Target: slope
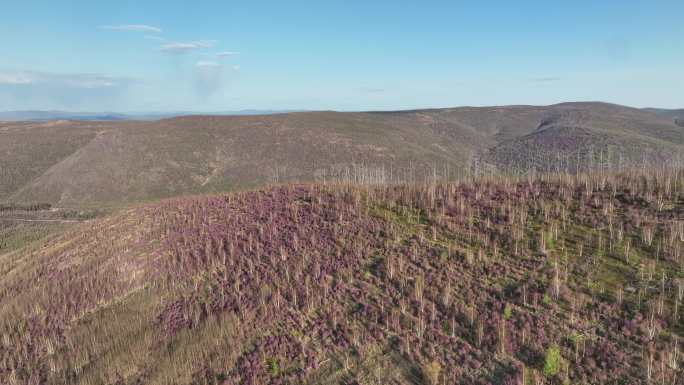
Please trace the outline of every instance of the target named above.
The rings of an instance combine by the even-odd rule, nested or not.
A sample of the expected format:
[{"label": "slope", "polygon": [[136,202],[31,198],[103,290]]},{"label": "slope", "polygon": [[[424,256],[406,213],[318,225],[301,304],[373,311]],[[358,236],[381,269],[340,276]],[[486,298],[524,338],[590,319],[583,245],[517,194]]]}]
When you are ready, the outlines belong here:
[{"label": "slope", "polygon": [[0,382],[16,384],[235,384],[334,383],[459,384],[608,383],[676,382],[683,362],[679,350],[682,331],[682,247],[684,243],[684,173],[652,170],[644,174],[558,176],[535,180],[495,179],[472,183],[405,187],[289,186],[217,196],[174,199],[134,208],[72,229],[31,248],[0,256]]},{"label": "slope", "polygon": [[309,112],[255,116],[190,116],[151,122],[93,122],[11,123],[0,126],[0,163],[0,202],[47,202],[59,207],[117,205],[195,193],[211,193],[295,181],[328,181],[333,180],[422,182],[430,178],[453,179],[475,171],[517,172],[530,169],[579,171],[595,167],[613,168],[666,162],[679,165],[684,143],[684,130],[670,119],[652,112],[601,103],[571,103],[552,106],[467,107],[445,109],[387,112]]},{"label": "slope", "polygon": [[501,170],[517,173],[524,173],[533,170],[547,172],[580,172],[597,168],[617,169],[667,164],[680,165],[683,159],[684,131],[670,120],[641,110],[608,104],[588,103],[567,103],[557,105],[547,111],[534,132],[499,143],[486,151],[484,158],[497,166]]}]

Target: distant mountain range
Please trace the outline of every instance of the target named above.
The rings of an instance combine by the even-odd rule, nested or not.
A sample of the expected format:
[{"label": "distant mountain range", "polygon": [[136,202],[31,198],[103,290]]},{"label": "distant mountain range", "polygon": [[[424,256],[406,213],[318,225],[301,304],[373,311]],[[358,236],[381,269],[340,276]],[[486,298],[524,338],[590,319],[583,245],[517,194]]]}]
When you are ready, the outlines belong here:
[{"label": "distant mountain range", "polygon": [[293,110],[251,110],[212,112],[181,111],[175,112],[152,112],[130,113],[102,112],[81,112],[32,110],[20,111],[12,111],[0,112],[0,121],[10,122],[21,121],[40,121],[63,120],[86,121],[121,121],[134,120],[149,121],[170,118],[180,116],[207,115],[226,116],[255,115],[266,115],[279,113],[296,112]]},{"label": "distant mountain range", "polygon": [[[143,112],[129,113],[107,112],[75,112],[56,110],[40,110],[0,111],[0,121],[10,122],[21,121],[40,121],[63,120],[86,121],[122,121],[135,120],[148,121],[172,118],[182,116],[233,116],[266,115],[297,112],[304,112],[307,110],[272,110],[246,109],[245,110],[210,112],[186,111],[164,112]],[[660,115],[684,122],[684,109],[675,109],[643,108],[642,110]]]}]

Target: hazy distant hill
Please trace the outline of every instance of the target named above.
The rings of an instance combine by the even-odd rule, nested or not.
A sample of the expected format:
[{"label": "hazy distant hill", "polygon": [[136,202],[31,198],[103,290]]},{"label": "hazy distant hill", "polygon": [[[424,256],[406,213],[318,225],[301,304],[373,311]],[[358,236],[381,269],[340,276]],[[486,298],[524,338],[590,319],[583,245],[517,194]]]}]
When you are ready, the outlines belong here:
[{"label": "hazy distant hill", "polygon": [[657,109],[651,108],[646,110],[669,118],[673,119],[676,124],[684,128],[684,109]]},{"label": "hazy distant hill", "polygon": [[[198,115],[199,113],[188,111],[184,111],[163,113],[159,112],[133,113],[128,114],[108,112],[79,112],[57,111],[32,111],[12,111],[0,112],[0,122],[33,121],[67,120],[90,121],[110,121],[133,120],[156,120],[188,115]],[[228,111],[211,113],[217,115],[257,115],[289,112],[291,111],[259,110],[242,110],[238,111]]]},{"label": "hazy distant hill", "polygon": [[38,121],[61,120],[72,120],[95,121],[127,120],[131,118],[127,115],[115,113],[83,113],[59,111],[8,111],[6,112],[0,112],[0,121],[10,122],[17,121]]},{"label": "hazy distant hill", "polygon": [[676,125],[672,119],[663,115],[642,110],[609,104],[597,103],[564,103],[547,108],[535,131],[501,142],[487,150],[484,157],[502,169],[522,172],[531,169],[546,171],[582,171],[582,169],[605,166],[612,167],[628,167],[646,164],[658,164],[679,160],[684,142],[684,129]]},{"label": "hazy distant hill", "polygon": [[589,167],[611,167],[637,165],[646,162],[669,162],[680,158],[684,144],[684,130],[665,114],[602,103],[568,103],[545,107],[523,106],[458,108],[388,112],[307,112],[242,116],[186,116],[156,121],[64,121],[3,123],[0,131],[0,201],[50,202],[56,205],[117,204],[194,193],[222,191],[279,182],[353,178],[405,180],[423,180],[428,177],[453,178],[467,172],[549,170],[580,171]]},{"label": "hazy distant hill", "polygon": [[666,116],[671,117],[684,117],[684,109],[664,109],[650,108],[646,108],[645,111],[647,111]]}]

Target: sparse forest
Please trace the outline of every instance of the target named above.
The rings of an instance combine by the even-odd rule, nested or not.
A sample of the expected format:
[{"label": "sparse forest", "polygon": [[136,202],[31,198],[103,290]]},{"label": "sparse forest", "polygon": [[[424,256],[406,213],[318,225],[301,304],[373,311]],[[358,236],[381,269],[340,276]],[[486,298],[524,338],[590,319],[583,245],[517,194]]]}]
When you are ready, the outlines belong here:
[{"label": "sparse forest", "polygon": [[684,0],[639,1],[348,1],[0,0],[0,385],[684,385]]},{"label": "sparse forest", "polygon": [[485,176],[456,183],[372,184],[333,183],[277,186],[253,191],[203,197],[171,199],[130,209],[78,226],[0,257],[0,382],[11,384],[280,384],[292,383],[423,384],[679,384],[681,380],[684,284],[684,171],[670,168],[615,172],[559,173],[522,177]]}]

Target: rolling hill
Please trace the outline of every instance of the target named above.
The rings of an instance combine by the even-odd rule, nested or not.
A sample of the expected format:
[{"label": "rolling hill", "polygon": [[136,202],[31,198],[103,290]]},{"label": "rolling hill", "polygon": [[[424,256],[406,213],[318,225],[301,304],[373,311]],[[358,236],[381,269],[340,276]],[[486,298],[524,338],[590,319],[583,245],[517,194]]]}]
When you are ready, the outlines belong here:
[{"label": "rolling hill", "polygon": [[681,162],[684,142],[684,131],[669,118],[662,115],[610,104],[582,103],[566,103],[555,106],[546,113],[533,132],[502,142],[487,150],[485,157],[502,169],[523,172],[532,169],[550,172],[579,172],[595,168],[612,168],[635,167],[672,162]]},{"label": "rolling hill", "polygon": [[673,120],[675,124],[681,127],[684,127],[684,109],[674,110],[662,110],[652,109],[650,110],[661,115],[669,118]]},{"label": "rolling hill", "polygon": [[542,178],[490,178],[468,183],[411,186],[291,185],[230,194],[172,199],[122,210],[107,217],[72,226],[27,247],[0,255],[0,383],[6,384],[429,384],[595,384],[680,383],[684,362],[681,354],[684,226],[684,174],[680,171],[649,170],[643,173],[546,176]]},{"label": "rolling hill", "polygon": [[649,108],[644,110],[655,113],[675,120],[675,121],[684,122],[684,109],[663,109]]},{"label": "rolling hill", "polygon": [[117,205],[188,194],[219,192],[293,181],[325,181],[347,179],[362,181],[423,181],[429,178],[453,179],[468,173],[547,171],[551,170],[578,171],[599,167],[612,169],[637,165],[680,161],[684,142],[684,130],[669,117],[660,113],[601,103],[567,103],[545,107],[519,106],[497,107],[476,107],[390,112],[302,112],[255,116],[187,116],[154,121],[90,122],[79,121],[13,122],[0,124],[0,202],[44,202],[63,207]]},{"label": "rolling hill", "polygon": [[[169,113],[155,112],[121,113],[109,112],[75,112],[52,110],[47,111],[43,110],[25,110],[23,111],[0,111],[0,122],[12,122],[31,121],[40,122],[58,120],[99,121],[120,121],[141,120],[150,121],[188,115],[198,115],[199,113],[190,111],[184,112],[167,112]],[[210,113],[213,115],[260,115],[281,113],[290,111],[260,110],[242,110],[238,111],[225,111]]]}]

